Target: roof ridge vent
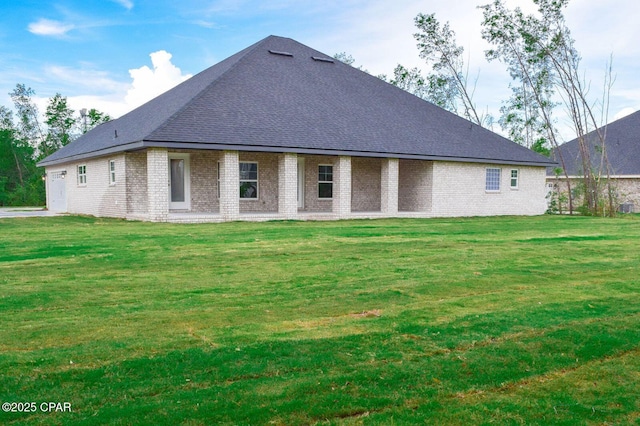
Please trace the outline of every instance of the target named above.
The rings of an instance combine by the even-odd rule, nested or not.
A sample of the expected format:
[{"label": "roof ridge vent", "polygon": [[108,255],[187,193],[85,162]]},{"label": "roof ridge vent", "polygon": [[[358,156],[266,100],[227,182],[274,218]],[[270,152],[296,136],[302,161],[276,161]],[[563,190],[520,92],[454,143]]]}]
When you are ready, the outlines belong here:
[{"label": "roof ridge vent", "polygon": [[269,50],[267,51],[270,53],[276,55],[291,57],[295,56],[291,53],[283,51]]},{"label": "roof ridge vent", "polygon": [[331,63],[335,63],[334,59],[323,57],[312,56],[312,58],[314,61],[321,62]]}]

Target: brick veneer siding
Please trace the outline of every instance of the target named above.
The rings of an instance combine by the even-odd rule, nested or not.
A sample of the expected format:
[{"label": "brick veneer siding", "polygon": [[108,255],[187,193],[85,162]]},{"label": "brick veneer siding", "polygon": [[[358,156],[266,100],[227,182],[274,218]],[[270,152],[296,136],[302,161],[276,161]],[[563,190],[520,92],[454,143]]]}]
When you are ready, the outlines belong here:
[{"label": "brick veneer siding", "polygon": [[238,218],[240,205],[239,200],[239,157],[237,151],[224,151],[221,156],[220,159],[220,212],[224,220],[235,220]]},{"label": "brick veneer siding", "polygon": [[168,168],[168,150],[161,148],[151,148],[147,150],[147,183],[148,205],[148,216],[149,220],[162,222],[167,220],[169,203],[168,184],[169,177]]},{"label": "brick veneer siding", "polygon": [[147,183],[147,155],[145,151],[137,151],[139,152],[128,153],[125,155],[126,161],[126,188],[127,214],[147,214],[148,210]]},{"label": "brick veneer siding", "polygon": [[191,205],[191,212],[204,213],[219,212],[219,203],[217,187],[217,171],[220,154],[218,151],[211,151],[197,150],[195,151],[183,151],[190,153]]},{"label": "brick veneer siding", "polygon": [[[121,154],[112,156],[92,159],[75,163],[71,163],[46,169],[47,173],[65,170],[67,173],[65,179],[67,203],[67,213],[122,218],[126,217],[127,204],[126,199],[126,187],[125,156]],[[78,185],[78,165],[86,165],[86,184]],[[110,159],[115,161],[116,184],[110,184],[109,165]]]},{"label": "brick veneer siding", "polygon": [[[187,212],[169,212],[168,159],[172,152],[158,147],[147,150],[104,157],[47,168],[47,173],[67,172],[65,183],[68,212],[72,213],[157,221],[201,222],[210,221],[287,219],[329,219],[359,217],[413,217],[493,215],[527,215],[542,214],[546,209],[545,169],[540,167],[530,167],[465,163],[307,155],[195,150],[191,151],[176,151],[190,154],[191,209]],[[259,196],[257,200],[239,200],[239,161],[254,161],[258,163]],[[322,164],[333,165],[333,199],[324,200],[318,199],[318,166]],[[625,197],[622,202],[632,202],[640,207],[640,179],[627,179],[619,183],[619,190]],[[305,209],[297,209],[297,158],[304,159]],[[487,167],[501,169],[501,188],[495,192],[485,190]],[[87,185],[77,185],[77,165],[87,165]],[[116,165],[116,184],[109,185],[109,160],[114,160]],[[518,189],[510,189],[510,173],[513,168],[519,171]],[[220,163],[220,199],[218,195],[217,169]]]},{"label": "brick veneer siding", "polygon": [[399,160],[398,183],[398,210],[406,212],[430,212],[432,205],[433,169],[433,162],[416,160]]},{"label": "brick veneer siding", "polygon": [[381,162],[381,186],[380,190],[381,196],[381,212],[390,215],[394,215],[398,213],[399,166],[399,159],[383,159]]},{"label": "brick veneer siding", "polygon": [[348,218],[351,212],[352,175],[352,168],[351,157],[345,156],[339,156],[338,161],[334,164],[333,171],[333,213],[337,215],[340,218]]},{"label": "brick veneer siding", "polygon": [[337,161],[338,157],[332,156],[325,156],[305,155],[300,157],[304,158],[305,168],[305,187],[304,194],[305,198],[304,207],[301,211],[306,212],[332,212],[333,199],[322,199],[318,198],[318,165],[334,165]]},{"label": "brick veneer siding", "polygon": [[298,163],[296,154],[287,153],[279,155],[278,172],[278,211],[286,219],[290,219],[295,218],[298,209],[297,190],[298,179],[297,176],[297,169]]},{"label": "brick veneer siding", "polygon": [[620,204],[628,204],[630,203],[634,205],[634,212],[636,213],[640,212],[640,177],[636,178],[622,178],[616,179],[616,185],[619,196]]},{"label": "brick veneer siding", "polygon": [[[240,199],[240,213],[251,213],[258,212],[262,213],[269,212],[278,212],[278,154],[243,152],[239,154],[239,162],[258,162],[258,199]],[[236,189],[236,197],[239,197],[239,183]]]},{"label": "brick veneer siding", "polygon": [[[500,165],[445,162],[433,162],[433,179],[432,216],[439,217],[472,216],[515,215],[536,215],[543,214],[546,210],[545,193],[546,195],[545,180],[546,169],[542,167],[532,167]],[[501,168],[500,190],[495,192],[486,191],[486,168]],[[510,173],[511,169],[517,169],[519,173],[519,182],[518,189],[510,189]]]},{"label": "brick veneer siding", "polygon": [[[616,208],[623,204],[633,204],[633,213],[640,213],[640,177],[629,177],[615,177],[611,178],[612,187],[616,195]],[[568,190],[565,178],[548,177],[547,178],[547,192],[563,193],[566,194]],[[574,211],[576,211],[583,201],[582,197],[580,196],[573,199]],[[571,187],[574,189],[581,184],[581,179],[577,178],[571,180]],[[568,201],[561,206],[562,212],[568,212]],[[548,196],[546,201],[550,201],[550,196]]]},{"label": "brick veneer siding", "polygon": [[351,211],[358,212],[377,211],[381,211],[381,160],[377,158],[369,158],[353,157],[351,163],[351,179],[352,183],[351,194]]}]

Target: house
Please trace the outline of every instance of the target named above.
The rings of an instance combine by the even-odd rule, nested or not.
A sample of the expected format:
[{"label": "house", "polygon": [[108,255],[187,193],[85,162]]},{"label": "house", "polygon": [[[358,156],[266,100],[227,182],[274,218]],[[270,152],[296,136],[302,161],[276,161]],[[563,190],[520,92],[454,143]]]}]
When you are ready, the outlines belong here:
[{"label": "house", "polygon": [[290,39],[270,36],[204,71],[118,119],[104,123],[38,163],[46,168],[47,206],[54,211],[163,222],[211,222],[237,220],[372,218],[387,217],[429,217],[491,215],[537,215],[545,212],[545,171],[552,161],[381,80]]},{"label": "house", "polygon": [[[617,202],[620,211],[629,213],[640,211],[640,111],[639,111],[615,121],[599,129],[600,134],[604,135],[605,144],[606,161],[603,161],[601,142],[596,131],[588,133],[585,138],[592,170],[604,177],[610,179],[617,196]],[[567,173],[561,168],[557,170],[549,169],[547,179],[549,189],[558,192],[567,191],[567,174],[573,185],[574,189],[584,174],[579,140],[575,139],[559,146],[552,153],[552,157],[561,167],[563,163]]]}]

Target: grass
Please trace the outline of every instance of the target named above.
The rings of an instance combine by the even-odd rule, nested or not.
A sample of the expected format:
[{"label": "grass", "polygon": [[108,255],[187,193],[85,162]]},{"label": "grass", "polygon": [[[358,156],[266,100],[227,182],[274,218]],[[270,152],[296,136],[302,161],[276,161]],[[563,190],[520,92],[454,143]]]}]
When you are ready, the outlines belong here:
[{"label": "grass", "polygon": [[0,219],[0,402],[70,402],[73,412],[0,413],[0,424],[383,424],[640,424],[640,216],[617,219],[548,216],[530,218],[491,218],[317,222],[234,223],[203,225],[150,224],[80,217]]}]

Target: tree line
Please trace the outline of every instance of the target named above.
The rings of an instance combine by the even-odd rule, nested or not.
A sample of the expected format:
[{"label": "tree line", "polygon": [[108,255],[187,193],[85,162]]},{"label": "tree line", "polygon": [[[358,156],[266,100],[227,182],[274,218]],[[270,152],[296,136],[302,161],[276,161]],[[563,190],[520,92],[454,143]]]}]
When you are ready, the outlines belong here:
[{"label": "tree line", "polygon": [[35,95],[34,90],[22,84],[17,84],[14,90],[9,93],[13,103],[15,112],[0,105],[0,206],[44,205],[46,196],[43,181],[43,171],[36,166],[37,162],[43,159],[94,127],[111,119],[108,115],[95,109],[75,111],[69,107],[67,98],[58,93],[49,100],[43,117],[40,116],[38,108],[33,99]]}]

